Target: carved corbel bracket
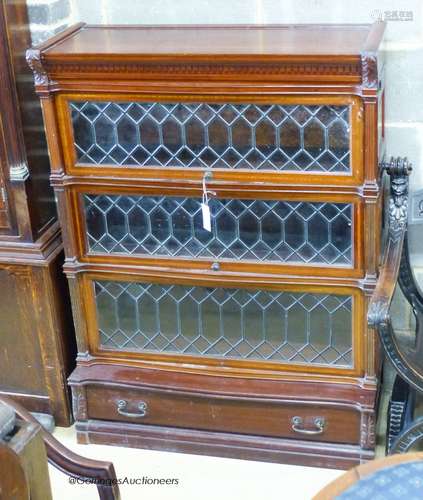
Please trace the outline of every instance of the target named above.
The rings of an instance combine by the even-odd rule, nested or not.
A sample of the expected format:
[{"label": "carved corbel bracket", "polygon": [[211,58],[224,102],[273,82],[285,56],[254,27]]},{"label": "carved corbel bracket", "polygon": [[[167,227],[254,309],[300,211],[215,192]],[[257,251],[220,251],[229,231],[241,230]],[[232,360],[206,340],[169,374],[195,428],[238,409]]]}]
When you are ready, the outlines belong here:
[{"label": "carved corbel bracket", "polygon": [[364,411],[361,413],[360,436],[360,446],[364,449],[374,449],[376,443],[375,420],[375,416],[373,412],[368,411]]},{"label": "carved corbel bracket", "polygon": [[361,55],[361,65],[362,79],[362,83],[365,88],[372,89],[377,89],[378,85],[378,75],[377,58],[377,54],[372,52],[363,52]]},{"label": "carved corbel bracket", "polygon": [[36,86],[48,86],[49,82],[48,76],[43,64],[41,53],[40,49],[34,48],[29,48],[26,52],[26,58],[27,62],[33,73],[34,77],[34,81]]},{"label": "carved corbel bracket", "polygon": [[390,194],[388,214],[389,220],[389,236],[396,239],[406,230],[408,213],[408,198],[409,176],[412,169],[411,165],[406,158],[391,158],[390,163],[381,163],[381,168],[387,172],[391,179],[390,188]]},{"label": "carved corbel bracket", "polygon": [[79,420],[87,420],[88,416],[87,409],[87,403],[85,387],[76,385],[72,387],[72,400],[73,410],[75,417]]}]

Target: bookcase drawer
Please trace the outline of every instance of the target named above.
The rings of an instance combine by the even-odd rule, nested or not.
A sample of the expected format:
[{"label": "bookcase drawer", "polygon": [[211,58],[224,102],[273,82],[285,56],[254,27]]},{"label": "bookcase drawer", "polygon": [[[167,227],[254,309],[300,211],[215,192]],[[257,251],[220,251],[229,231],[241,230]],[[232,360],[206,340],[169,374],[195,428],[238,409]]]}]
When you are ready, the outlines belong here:
[{"label": "bookcase drawer", "polygon": [[104,386],[88,385],[86,389],[88,410],[88,419],[111,420],[124,422],[209,430],[245,434],[293,438],[298,439],[326,441],[337,443],[358,443],[360,431],[360,412],[352,409],[326,406],[322,403],[316,404],[300,404],[293,402],[280,402],[231,397],[221,397],[193,394],[179,394],[175,392],[160,390],[116,388]]}]

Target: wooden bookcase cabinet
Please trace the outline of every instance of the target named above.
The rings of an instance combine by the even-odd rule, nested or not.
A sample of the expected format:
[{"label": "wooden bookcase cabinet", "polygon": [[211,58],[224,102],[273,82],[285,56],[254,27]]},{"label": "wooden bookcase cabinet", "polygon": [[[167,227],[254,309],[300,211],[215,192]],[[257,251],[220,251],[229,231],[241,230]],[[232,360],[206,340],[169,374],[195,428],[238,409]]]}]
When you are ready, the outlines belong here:
[{"label": "wooden bookcase cabinet", "polygon": [[70,393],[66,380],[75,365],[76,346],[70,311],[69,294],[62,269],[64,258],[62,241],[53,192],[49,182],[49,161],[40,103],[34,91],[31,72],[25,60],[25,52],[31,41],[26,1],[0,0],[0,257],[0,330],[2,345],[0,356],[0,395],[8,396],[21,403],[30,411],[54,416],[56,424],[64,426],[72,423]]},{"label": "wooden bookcase cabinet", "polygon": [[[78,343],[77,367],[71,376],[78,441],[104,443],[344,468],[373,457],[378,386],[378,359],[374,336],[366,324],[367,305],[377,278],[380,251],[381,193],[378,157],[383,152],[383,59],[379,51],[385,25],[244,26],[100,27],[78,24],[27,54],[43,109],[51,158],[51,180],[58,200]],[[201,205],[206,196],[211,212],[211,232],[204,230]]]}]

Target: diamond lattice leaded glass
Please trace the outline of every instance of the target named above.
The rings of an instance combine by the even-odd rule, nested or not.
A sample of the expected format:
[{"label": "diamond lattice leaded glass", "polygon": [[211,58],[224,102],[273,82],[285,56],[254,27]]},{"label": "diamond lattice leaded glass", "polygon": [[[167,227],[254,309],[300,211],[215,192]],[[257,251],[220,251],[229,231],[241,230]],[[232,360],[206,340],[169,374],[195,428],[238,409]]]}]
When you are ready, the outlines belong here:
[{"label": "diamond lattice leaded glass", "polygon": [[148,352],[171,353],[253,360],[269,360],[275,362],[320,364],[346,367],[352,365],[352,297],[347,295],[283,292],[239,289],[213,288],[106,281],[96,281],[94,286],[101,346],[105,348]]},{"label": "diamond lattice leaded glass", "polygon": [[109,102],[75,101],[70,103],[77,160],[79,164],[214,168],[236,169],[295,170],[341,173],[350,171],[350,133],[349,106],[322,105],[318,106],[273,104],[269,105],[245,104]]},{"label": "diamond lattice leaded glass", "polygon": [[212,217],[211,233],[205,230],[202,223],[201,199],[157,196],[95,195],[84,195],[86,223],[89,250],[98,253],[115,253],[214,258],[244,259],[312,264],[343,265],[352,265],[352,205],[343,203],[327,203],[226,199],[210,199],[210,206]]}]

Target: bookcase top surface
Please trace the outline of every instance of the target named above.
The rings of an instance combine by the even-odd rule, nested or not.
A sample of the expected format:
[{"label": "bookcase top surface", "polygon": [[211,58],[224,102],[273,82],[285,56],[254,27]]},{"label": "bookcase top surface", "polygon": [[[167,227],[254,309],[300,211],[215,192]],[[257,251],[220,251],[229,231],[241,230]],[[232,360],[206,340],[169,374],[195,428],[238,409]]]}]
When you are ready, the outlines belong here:
[{"label": "bookcase top surface", "polygon": [[384,29],[384,23],[378,22],[372,24],[354,25],[316,24],[300,25],[249,25],[215,26],[211,25],[197,26],[192,25],[178,26],[163,25],[159,26],[99,26],[80,24],[74,26],[46,42],[40,49],[45,59],[50,60],[100,57],[104,59],[124,58],[155,59],[167,58],[180,59],[186,58],[199,59],[213,56],[220,59],[231,58],[258,58],[285,59],[306,57],[328,59],[355,59],[365,52],[376,52],[380,43]]}]

